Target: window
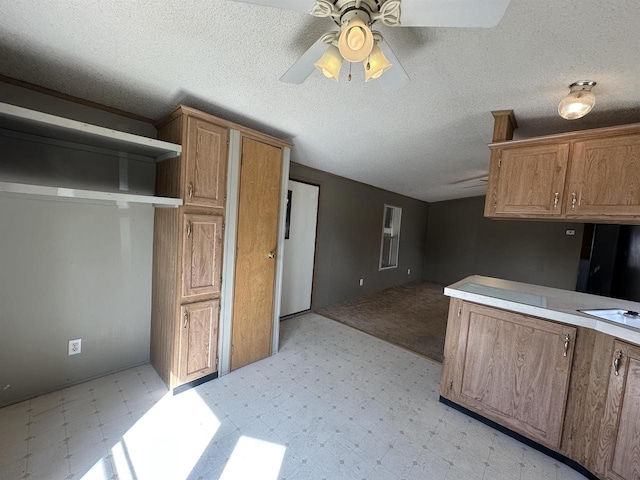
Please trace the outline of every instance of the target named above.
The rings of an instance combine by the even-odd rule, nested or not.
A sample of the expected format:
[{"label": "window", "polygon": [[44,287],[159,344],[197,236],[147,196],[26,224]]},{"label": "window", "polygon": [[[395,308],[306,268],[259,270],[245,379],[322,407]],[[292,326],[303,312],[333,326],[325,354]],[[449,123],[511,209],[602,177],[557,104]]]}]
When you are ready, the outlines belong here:
[{"label": "window", "polygon": [[397,267],[398,261],[400,234],[401,214],[403,210],[399,207],[384,205],[384,212],[382,237],[380,259],[380,270]]}]

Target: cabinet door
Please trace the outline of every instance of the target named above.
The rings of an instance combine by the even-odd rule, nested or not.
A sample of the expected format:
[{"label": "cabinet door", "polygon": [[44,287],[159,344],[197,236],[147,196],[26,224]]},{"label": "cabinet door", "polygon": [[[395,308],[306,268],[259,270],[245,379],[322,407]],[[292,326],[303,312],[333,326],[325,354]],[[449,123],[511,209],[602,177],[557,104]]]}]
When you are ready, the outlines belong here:
[{"label": "cabinet door", "polygon": [[531,217],[529,216],[558,216],[562,213],[563,195],[569,149],[568,144],[506,148],[501,150],[498,159],[498,170],[494,211],[496,215]]},{"label": "cabinet door", "polygon": [[222,241],[223,215],[207,215],[185,214],[183,224],[182,292],[182,300],[187,301],[199,296],[220,294],[221,286]]},{"label": "cabinet door", "polygon": [[179,327],[180,335],[179,360],[178,370],[179,374],[179,383],[182,384],[215,372],[217,367],[216,363],[218,334],[219,300],[214,300],[186,305],[182,307]]},{"label": "cabinet door", "polygon": [[576,332],[575,328],[538,319],[465,302],[462,309],[457,364],[462,367],[454,388],[461,403],[471,406],[485,416],[546,446],[557,448],[560,443]]},{"label": "cabinet door", "polygon": [[629,136],[590,140],[575,143],[572,152],[565,210],[568,215],[611,216],[631,216],[640,217],[640,135],[627,135]]},{"label": "cabinet door", "polygon": [[276,262],[276,253],[278,249],[278,228],[281,194],[282,158],[282,149],[248,138],[243,138],[238,214],[236,266],[233,313],[231,366],[233,370],[266,357],[272,353],[272,342]]},{"label": "cabinet door", "polygon": [[637,480],[640,476],[640,348],[617,341],[614,344],[614,354],[611,360],[611,371],[605,411],[598,449],[598,457],[608,480]]},{"label": "cabinet door", "polygon": [[212,207],[225,207],[227,150],[228,129],[188,116],[186,143],[183,147],[186,168],[184,201],[185,205],[190,205]]}]

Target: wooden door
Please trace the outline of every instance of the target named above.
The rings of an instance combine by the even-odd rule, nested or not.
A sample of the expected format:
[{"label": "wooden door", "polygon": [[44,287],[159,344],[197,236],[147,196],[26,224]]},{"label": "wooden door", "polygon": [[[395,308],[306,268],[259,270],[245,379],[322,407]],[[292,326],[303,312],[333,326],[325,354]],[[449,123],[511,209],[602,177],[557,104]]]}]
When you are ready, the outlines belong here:
[{"label": "wooden door", "polygon": [[232,327],[232,345],[231,368],[235,369],[271,355],[274,304],[274,295],[276,264],[275,257],[278,245],[278,226],[281,190],[282,149],[247,138],[242,139],[242,159],[240,177],[237,238],[237,246]]},{"label": "wooden door", "polygon": [[454,387],[461,402],[474,408],[484,415],[549,447],[558,448],[560,443],[573,354],[576,329],[568,326],[465,302],[462,308],[457,364],[462,367],[462,373],[454,381]]},{"label": "wooden door", "polygon": [[185,214],[183,222],[182,288],[182,301],[192,301],[200,296],[220,295],[223,234],[223,217],[220,213],[215,215],[193,214]]},{"label": "wooden door", "polygon": [[640,135],[629,135],[627,136],[583,141],[574,143],[571,158],[568,189],[565,199],[566,205],[565,209],[568,215],[611,216],[634,216],[640,219]]},{"label": "wooden door", "polygon": [[558,216],[562,213],[563,194],[567,165],[569,148],[568,144],[505,148],[499,152],[498,161],[498,171],[494,213],[498,215],[502,214],[510,216]]},{"label": "wooden door", "polygon": [[184,204],[188,205],[212,207],[224,207],[226,195],[226,171],[228,144],[228,129],[221,127],[193,117],[187,117],[187,137],[183,152],[186,172],[185,179]]},{"label": "wooden door", "polygon": [[617,341],[614,344],[614,353],[611,362],[611,371],[604,415],[597,456],[600,464],[604,467],[604,471],[607,479],[616,480],[637,480],[640,476],[640,347],[630,345]]},{"label": "wooden door", "polygon": [[182,306],[179,322],[180,340],[178,369],[179,373],[179,385],[215,372],[217,368],[216,362],[218,335],[219,299],[204,302],[200,302]]}]

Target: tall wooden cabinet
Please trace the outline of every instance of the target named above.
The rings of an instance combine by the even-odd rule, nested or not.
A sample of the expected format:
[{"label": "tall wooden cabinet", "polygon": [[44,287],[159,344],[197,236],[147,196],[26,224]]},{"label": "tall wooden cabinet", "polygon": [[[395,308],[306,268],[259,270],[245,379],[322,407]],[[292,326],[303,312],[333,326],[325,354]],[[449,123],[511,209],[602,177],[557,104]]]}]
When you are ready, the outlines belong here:
[{"label": "tall wooden cabinet", "polygon": [[[182,145],[182,156],[158,163],[156,173],[156,190],[159,195],[182,198],[184,205],[175,211],[158,211],[155,216],[151,343],[151,362],[170,389],[204,377],[213,378],[223,363],[227,371],[272,354],[276,296],[278,234],[283,193],[282,170],[288,143],[188,107],[180,106],[157,124],[158,138]],[[226,237],[232,244],[224,246]]]},{"label": "tall wooden cabinet", "polygon": [[226,168],[228,157],[229,129],[208,121],[189,109],[179,108],[157,125],[159,138],[181,144],[183,148],[181,157],[159,163],[157,167],[156,191],[183,199],[184,206],[173,212],[163,212],[155,216],[154,235],[154,261],[152,299],[151,362],[167,385],[171,388],[217,372],[217,353],[222,276],[223,231],[225,226]]}]

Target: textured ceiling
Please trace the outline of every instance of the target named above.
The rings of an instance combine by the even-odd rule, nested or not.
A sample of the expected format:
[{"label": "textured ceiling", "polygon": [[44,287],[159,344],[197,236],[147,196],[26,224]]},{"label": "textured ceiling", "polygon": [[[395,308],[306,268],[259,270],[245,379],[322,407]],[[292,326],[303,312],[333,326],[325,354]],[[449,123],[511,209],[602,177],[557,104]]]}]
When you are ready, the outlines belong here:
[{"label": "textured ceiling", "polygon": [[[328,81],[316,72],[302,85],[281,84],[278,79],[321,34],[335,27],[331,21],[304,14],[228,1],[199,0],[100,0],[0,0],[0,74],[156,119],[181,102],[295,142],[291,160],[415,198],[432,201],[483,194],[483,188],[464,188],[468,183],[455,183],[487,172],[492,125],[491,109],[514,109],[520,126],[519,137],[640,121],[640,5],[637,0],[561,2],[553,0],[512,0],[500,25],[492,29],[412,28],[379,27],[413,81],[406,89],[385,95],[374,82],[364,84],[361,68],[353,68],[353,82],[347,82],[344,66],[340,83]],[[597,80],[596,107],[587,118],[569,123],[556,115],[557,102],[568,92],[568,84],[581,79]]]}]

